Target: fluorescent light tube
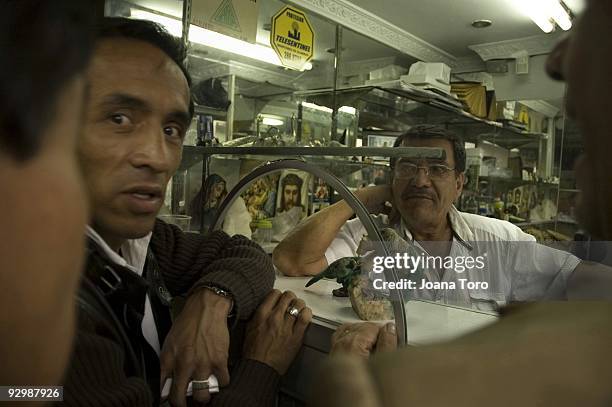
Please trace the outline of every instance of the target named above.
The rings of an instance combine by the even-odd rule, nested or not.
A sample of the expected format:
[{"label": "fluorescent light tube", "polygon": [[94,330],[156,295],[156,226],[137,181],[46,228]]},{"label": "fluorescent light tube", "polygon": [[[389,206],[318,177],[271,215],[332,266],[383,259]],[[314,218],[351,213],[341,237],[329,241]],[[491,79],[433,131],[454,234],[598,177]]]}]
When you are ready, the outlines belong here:
[{"label": "fluorescent light tube", "polygon": [[551,20],[550,14],[548,12],[548,7],[545,1],[539,0],[513,0],[521,12],[531,18],[533,22],[539,26],[542,31],[549,33],[554,30],[554,25]]},{"label": "fluorescent light tube", "polygon": [[[283,66],[275,52],[271,47],[259,44],[254,44],[193,25],[190,25],[189,34],[189,40],[193,42],[224,51],[279,66]],[[158,23],[166,28],[170,34],[177,37],[181,37],[182,33],[182,22],[176,19],[160,15],[146,11],[132,8],[131,13],[132,18],[147,20]],[[312,70],[312,64],[308,61],[302,70]]]},{"label": "fluorescent light tube", "polygon": [[530,17],[545,33],[551,33],[554,29],[554,23],[556,23],[559,27],[565,31],[571,29],[572,25],[570,16],[563,6],[560,4],[559,0],[514,0],[514,2],[522,13]]},{"label": "fluorescent light tube", "polygon": [[265,125],[274,126],[282,126],[284,123],[284,121],[279,119],[268,117],[263,117],[262,123]]},{"label": "fluorescent light tube", "polygon": [[547,3],[548,7],[548,13],[557,24],[561,28],[565,31],[567,31],[572,28],[572,23],[569,15],[563,6],[556,0],[545,0],[544,3]]},{"label": "fluorescent light tube", "polygon": [[348,106],[341,106],[339,109],[340,112],[342,112],[353,115],[356,115],[356,110],[354,107]]},{"label": "fluorescent light tube", "polygon": [[302,106],[308,108],[312,109],[317,110],[328,113],[333,113],[333,111],[332,109],[325,106],[321,106],[313,103],[307,102],[302,102]]},{"label": "fluorescent light tube", "polygon": [[131,18],[152,21],[157,23],[161,25],[171,34],[176,37],[182,37],[182,25],[181,21],[176,19],[160,15],[146,11],[132,8],[130,11]]}]

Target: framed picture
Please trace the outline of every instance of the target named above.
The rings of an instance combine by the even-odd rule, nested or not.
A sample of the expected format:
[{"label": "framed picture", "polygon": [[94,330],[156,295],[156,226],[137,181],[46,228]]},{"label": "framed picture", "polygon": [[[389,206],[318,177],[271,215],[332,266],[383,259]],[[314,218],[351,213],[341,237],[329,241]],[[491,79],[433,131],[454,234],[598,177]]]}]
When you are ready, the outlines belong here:
[{"label": "framed picture", "polygon": [[278,183],[280,173],[276,172],[271,174],[265,175],[254,180],[250,185],[247,190],[241,194],[252,221],[256,221],[273,217],[275,213]]},{"label": "framed picture", "polygon": [[318,177],[313,177],[312,187],[311,202],[309,214],[313,214],[326,207],[330,205],[332,200],[333,193],[333,189],[322,178]]},{"label": "framed picture", "polygon": [[305,172],[296,170],[284,170],[281,174],[278,186],[277,201],[277,207],[276,212],[280,213],[291,210],[295,207],[299,207],[302,208],[302,217],[306,216],[308,205],[308,189],[311,175]]}]

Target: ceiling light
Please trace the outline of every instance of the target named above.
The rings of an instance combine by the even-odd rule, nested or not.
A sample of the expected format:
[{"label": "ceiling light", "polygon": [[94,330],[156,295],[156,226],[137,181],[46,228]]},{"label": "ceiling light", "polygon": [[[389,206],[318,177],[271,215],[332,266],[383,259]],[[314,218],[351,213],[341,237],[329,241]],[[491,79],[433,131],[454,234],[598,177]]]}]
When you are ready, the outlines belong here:
[{"label": "ceiling light", "polygon": [[[267,44],[263,45],[258,43],[254,44],[199,27],[194,25],[190,25],[189,34],[189,40],[206,46],[246,57],[279,66],[283,66],[274,50]],[[137,9],[131,8],[131,18],[148,20],[158,23],[166,28],[171,35],[178,37],[182,37],[182,22],[176,19]],[[307,61],[302,70],[312,70],[312,63]]]},{"label": "ceiling light", "polygon": [[555,23],[564,30],[566,31],[570,29],[572,25],[570,16],[563,5],[557,0],[514,0],[514,2],[521,12],[530,17],[540,28],[544,33],[549,33],[553,31],[555,27]]},{"label": "ceiling light", "polygon": [[333,111],[332,109],[325,106],[321,106],[313,103],[307,102],[302,102],[302,106],[308,108],[321,111],[328,113],[332,113]]},{"label": "ceiling light", "polygon": [[341,106],[339,109],[340,112],[343,112],[352,115],[356,116],[356,110],[354,107],[348,106]]},{"label": "ceiling light", "polygon": [[491,26],[492,25],[492,21],[491,20],[481,19],[480,20],[476,20],[471,23],[472,27],[477,28],[486,28]]},{"label": "ceiling light", "polygon": [[549,3],[549,11],[550,15],[557,25],[565,31],[569,30],[573,26],[569,15],[565,8],[556,0],[546,0],[546,3]]},{"label": "ceiling light", "polygon": [[264,125],[275,126],[282,126],[284,123],[284,121],[276,118],[268,117],[263,117],[262,122]]}]

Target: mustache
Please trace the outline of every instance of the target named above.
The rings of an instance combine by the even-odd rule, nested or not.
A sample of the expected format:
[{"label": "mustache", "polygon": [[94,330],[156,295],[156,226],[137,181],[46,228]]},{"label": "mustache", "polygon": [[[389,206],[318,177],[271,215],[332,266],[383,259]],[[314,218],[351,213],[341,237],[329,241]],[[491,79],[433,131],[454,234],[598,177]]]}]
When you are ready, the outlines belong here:
[{"label": "mustache", "polygon": [[408,199],[415,196],[423,196],[431,199],[435,201],[437,198],[436,192],[430,189],[416,188],[414,188],[408,187],[402,191],[401,196],[402,200]]}]

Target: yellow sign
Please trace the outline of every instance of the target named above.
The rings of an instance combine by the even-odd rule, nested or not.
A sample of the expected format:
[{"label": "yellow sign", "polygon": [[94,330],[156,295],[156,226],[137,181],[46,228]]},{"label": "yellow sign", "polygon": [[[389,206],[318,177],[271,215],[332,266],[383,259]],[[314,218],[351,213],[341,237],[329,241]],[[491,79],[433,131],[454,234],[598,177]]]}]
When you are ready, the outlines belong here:
[{"label": "yellow sign", "polygon": [[283,65],[292,69],[301,70],[304,66],[314,55],[314,32],[310,23],[304,13],[291,6],[286,6],[272,17],[272,23],[270,43],[273,48],[279,57]]}]

